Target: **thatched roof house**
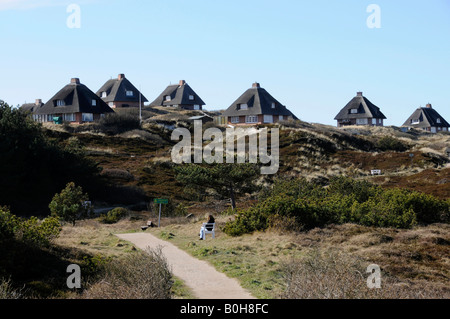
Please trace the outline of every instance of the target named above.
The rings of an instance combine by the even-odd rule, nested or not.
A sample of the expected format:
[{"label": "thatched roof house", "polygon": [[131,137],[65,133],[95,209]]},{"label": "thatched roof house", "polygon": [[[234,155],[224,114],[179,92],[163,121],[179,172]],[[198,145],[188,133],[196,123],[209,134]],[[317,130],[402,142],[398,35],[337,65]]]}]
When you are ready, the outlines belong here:
[{"label": "thatched roof house", "polygon": [[450,124],[433,108],[431,104],[427,104],[426,107],[422,107],[415,110],[413,114],[409,117],[403,125],[403,127],[422,129],[428,131],[432,133],[436,133],[440,131],[450,131]]},{"label": "thatched roof house", "polygon": [[109,80],[98,90],[96,94],[105,102],[112,108],[137,107],[148,101],[134,85],[126,78],[124,74],[119,74],[117,78]]},{"label": "thatched roof house", "polygon": [[79,78],[72,78],[70,84],[66,85],[58,92],[45,104],[34,112],[34,120],[41,122],[50,122],[57,118],[61,121],[76,123],[90,122],[98,120],[107,113],[113,113],[114,111],[100,98],[86,86],[80,83]]},{"label": "thatched roof house", "polygon": [[254,83],[251,88],[245,91],[222,115],[227,118],[227,123],[235,125],[244,124],[268,124],[290,119],[297,119],[297,117],[282,104],[257,83]]},{"label": "thatched roof house", "polygon": [[189,110],[202,110],[205,103],[195,91],[182,79],[179,84],[173,85],[169,85],[149,106],[159,106],[174,107],[178,107]]},{"label": "thatched roof house", "polygon": [[337,121],[339,127],[351,125],[383,126],[386,118],[384,114],[379,110],[381,109],[369,101],[366,97],[364,97],[362,92],[357,92],[357,96],[352,99],[338,114],[335,118]]}]

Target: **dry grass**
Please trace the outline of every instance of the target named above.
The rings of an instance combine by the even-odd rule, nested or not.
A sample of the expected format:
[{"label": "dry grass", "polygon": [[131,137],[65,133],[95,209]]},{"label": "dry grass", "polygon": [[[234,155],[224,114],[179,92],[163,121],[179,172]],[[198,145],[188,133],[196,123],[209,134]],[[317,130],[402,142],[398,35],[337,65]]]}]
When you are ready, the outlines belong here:
[{"label": "dry grass", "polygon": [[172,295],[171,290],[173,282],[169,265],[159,249],[153,250],[149,249],[142,253],[138,253],[130,254],[122,258],[114,260],[106,265],[105,273],[101,280],[93,284],[79,296],[82,299],[170,299]]},{"label": "dry grass", "polygon": [[55,244],[65,247],[77,247],[94,255],[100,254],[106,256],[123,256],[136,250],[133,245],[116,237],[113,233],[120,232],[134,231],[141,228],[139,227],[146,223],[142,221],[134,221],[124,220],[120,221],[116,224],[110,225],[103,224],[96,220],[79,221],[74,227],[67,225],[63,228],[59,237],[55,240]]},{"label": "dry grass", "polygon": [[287,290],[282,294],[282,298],[293,299],[416,299],[420,298],[431,299],[441,298],[446,299],[450,296],[450,289],[431,287],[423,284],[419,287],[409,284],[403,283],[394,278],[385,275],[381,277],[381,288],[369,288],[367,282],[367,266],[364,261],[353,256],[336,250],[327,251],[313,250],[301,259],[288,262],[283,265],[283,273],[287,283]]}]

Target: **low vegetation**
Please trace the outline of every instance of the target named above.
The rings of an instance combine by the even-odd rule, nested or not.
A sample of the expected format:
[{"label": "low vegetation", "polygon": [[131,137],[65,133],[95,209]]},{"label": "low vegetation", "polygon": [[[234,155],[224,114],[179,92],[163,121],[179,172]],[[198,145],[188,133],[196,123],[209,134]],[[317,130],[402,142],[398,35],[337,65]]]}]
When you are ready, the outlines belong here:
[{"label": "low vegetation", "polygon": [[100,280],[90,284],[78,298],[85,299],[168,299],[172,298],[172,289],[173,281],[169,266],[166,261],[160,250],[154,250],[148,249],[147,251],[134,253],[121,258],[112,260],[105,265]]},{"label": "low vegetation", "polygon": [[[278,178],[260,175],[256,165],[175,165],[171,160],[171,129],[178,126],[190,128],[188,118],[195,113],[181,110],[148,108],[143,110],[144,121],[140,123],[136,110],[121,110],[97,123],[82,125],[42,126],[32,121],[23,113],[0,101],[0,171],[2,178],[0,195],[0,211],[0,298],[101,298],[153,299],[191,296],[172,275],[163,255],[157,250],[142,252],[113,235],[120,232],[141,231],[141,226],[158,217],[158,208],[150,202],[154,198],[169,198],[169,204],[163,207],[162,228],[147,230],[177,245],[196,257],[210,262],[219,270],[237,279],[258,298],[445,298],[449,296],[448,282],[450,275],[447,263],[450,252],[449,206],[449,160],[444,152],[450,140],[449,134],[428,135],[416,132],[402,132],[395,128],[350,128],[340,129],[297,121],[280,125],[280,167]],[[218,226],[215,240],[198,241],[198,231],[204,216],[214,213]],[[372,263],[380,264],[383,276],[383,290],[367,290],[365,268]],[[78,291],[67,290],[65,268],[74,263],[80,265],[83,275],[83,288]],[[106,214],[88,217],[84,203],[89,200],[105,209]],[[370,169],[381,169],[382,176],[370,176]]]}]

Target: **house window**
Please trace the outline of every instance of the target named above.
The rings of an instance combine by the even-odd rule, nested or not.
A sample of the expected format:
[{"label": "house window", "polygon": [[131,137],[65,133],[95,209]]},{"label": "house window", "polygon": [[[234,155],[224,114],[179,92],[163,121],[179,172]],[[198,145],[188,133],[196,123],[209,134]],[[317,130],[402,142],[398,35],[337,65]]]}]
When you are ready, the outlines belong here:
[{"label": "house window", "polygon": [[82,113],[82,121],[85,122],[93,122],[93,114],[91,113]]},{"label": "house window", "polygon": [[75,120],[75,114],[71,113],[69,114],[64,114],[63,117],[63,121],[70,122],[74,122]]},{"label": "house window", "polygon": [[126,91],[126,96],[129,97],[133,97],[134,96],[134,92],[132,91]]},{"label": "house window", "polygon": [[272,103],[271,106],[272,109],[275,109],[276,105],[275,103]]},{"label": "house window", "polygon": [[279,115],[279,121],[283,121],[284,120],[284,116],[283,115]]},{"label": "house window", "polygon": [[264,115],[264,123],[273,123],[273,116],[271,115]]},{"label": "house window", "polygon": [[362,119],[356,119],[356,124],[359,125],[368,125],[368,119],[366,118]]},{"label": "house window", "polygon": [[258,117],[255,115],[249,115],[251,116],[246,116],[246,123],[257,123],[258,121]]},{"label": "house window", "polygon": [[239,123],[240,121],[240,120],[239,116],[234,116],[232,117],[231,118],[231,123]]},{"label": "house window", "polygon": [[171,101],[171,96],[165,96],[164,100],[167,101]]},{"label": "house window", "polygon": [[372,121],[372,125],[377,125],[377,119],[373,118]]},{"label": "house window", "polygon": [[102,98],[106,98],[107,96],[107,92],[102,92],[101,95]]},{"label": "house window", "polygon": [[194,95],[189,95],[189,100],[193,101],[194,99]]},{"label": "house window", "polygon": [[92,100],[92,106],[96,106],[97,105],[97,101],[96,100]]},{"label": "house window", "polygon": [[436,121],[439,125],[441,123],[441,119],[439,118],[438,117]]},{"label": "house window", "polygon": [[194,105],[194,110],[200,110],[200,105]]},{"label": "house window", "polygon": [[357,114],[358,113],[358,109],[350,109],[350,113],[353,114]]},{"label": "house window", "polygon": [[411,124],[416,125],[414,124],[419,124],[420,122],[420,120],[418,119],[412,119],[411,122]]},{"label": "house window", "polygon": [[248,109],[248,105],[246,104],[238,104],[238,111],[239,109],[243,110],[247,110]]},{"label": "house window", "polygon": [[56,106],[65,106],[65,101],[63,100],[57,100],[56,102]]}]

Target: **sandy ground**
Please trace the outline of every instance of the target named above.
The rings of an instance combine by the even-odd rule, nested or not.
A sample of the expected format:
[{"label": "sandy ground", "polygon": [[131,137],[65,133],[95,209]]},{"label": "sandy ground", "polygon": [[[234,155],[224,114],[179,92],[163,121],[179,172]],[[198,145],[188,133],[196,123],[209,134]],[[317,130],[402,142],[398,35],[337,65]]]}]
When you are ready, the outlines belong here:
[{"label": "sandy ground", "polygon": [[174,275],[184,281],[186,285],[190,288],[195,296],[200,299],[255,299],[251,294],[240,286],[237,280],[229,278],[224,274],[219,272],[212,266],[206,262],[197,259],[176,247],[172,244],[147,233],[135,233],[133,234],[122,234],[117,236],[122,239],[133,243],[136,247],[145,250],[147,247],[154,248],[162,247],[162,251],[168,262]]}]

